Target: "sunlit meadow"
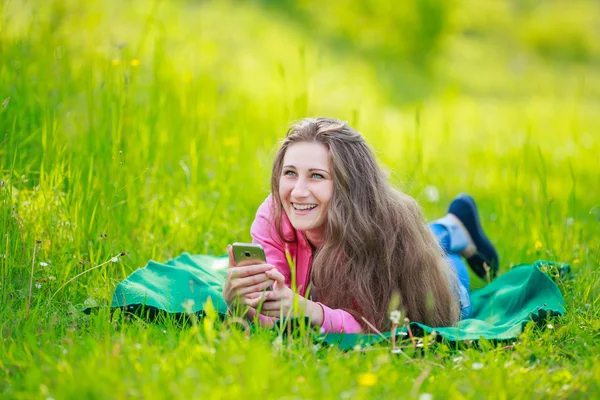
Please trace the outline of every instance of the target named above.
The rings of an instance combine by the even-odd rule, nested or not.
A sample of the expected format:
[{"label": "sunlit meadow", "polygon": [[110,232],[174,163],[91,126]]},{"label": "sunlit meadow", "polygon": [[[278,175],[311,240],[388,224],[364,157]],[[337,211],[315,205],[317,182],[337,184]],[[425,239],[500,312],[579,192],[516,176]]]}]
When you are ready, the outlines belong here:
[{"label": "sunlit meadow", "polygon": [[[10,398],[306,398],[497,398],[594,397],[600,395],[600,273],[600,5],[594,1],[538,1],[410,0],[405,2],[215,1],[150,1],[0,0],[0,396]],[[530,324],[514,342],[429,346],[422,353],[390,354],[389,344],[346,352],[297,339],[282,340],[275,331],[258,330],[250,335],[210,319],[184,328],[171,320],[153,324],[137,319],[124,323],[107,309],[116,284],[151,259],[165,261],[183,252],[222,255],[229,242],[250,240],[249,228],[259,203],[268,195],[272,155],[291,120],[314,115],[332,116],[346,120],[364,134],[393,183],[419,200],[428,219],[441,215],[454,195],[467,191],[478,200],[484,224],[501,256],[501,273],[520,263],[546,259],[571,263],[572,278],[560,284],[566,300],[567,315],[550,321],[544,329]],[[87,316],[79,311],[88,306],[100,306],[100,312]],[[486,284],[472,276],[473,290]]]}]

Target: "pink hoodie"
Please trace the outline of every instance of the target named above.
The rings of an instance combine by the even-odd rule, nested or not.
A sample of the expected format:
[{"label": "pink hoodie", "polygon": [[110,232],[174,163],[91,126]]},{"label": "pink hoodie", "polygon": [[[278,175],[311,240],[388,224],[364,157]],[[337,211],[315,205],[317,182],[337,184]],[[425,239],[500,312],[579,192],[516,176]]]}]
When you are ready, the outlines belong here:
[{"label": "pink hoodie", "polygon": [[[272,197],[270,194],[259,208],[251,228],[251,234],[254,242],[263,246],[268,263],[273,265],[284,275],[286,285],[291,288],[291,271],[286,259],[284,243],[278,236],[271,213]],[[286,214],[282,214],[282,232],[288,243],[286,244],[291,256],[296,259],[296,281],[299,294],[303,296],[309,283],[310,270],[312,263],[312,250],[304,235],[299,231],[293,228]],[[361,326],[352,315],[342,309],[332,309],[321,303],[317,303],[322,307],[324,314],[322,332],[334,332],[357,333],[361,332]]]}]

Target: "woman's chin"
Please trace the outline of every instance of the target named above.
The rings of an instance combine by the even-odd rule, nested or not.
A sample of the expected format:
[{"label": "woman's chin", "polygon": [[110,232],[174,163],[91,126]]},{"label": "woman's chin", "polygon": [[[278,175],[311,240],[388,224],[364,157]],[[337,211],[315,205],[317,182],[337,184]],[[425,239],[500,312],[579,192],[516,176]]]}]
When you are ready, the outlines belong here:
[{"label": "woman's chin", "polygon": [[296,230],[303,231],[309,231],[318,230],[323,224],[320,217],[319,213],[314,209],[307,212],[298,212],[293,209],[285,210],[292,225]]},{"label": "woman's chin", "polygon": [[303,231],[308,231],[314,229],[314,224],[308,223],[302,221],[302,222],[291,221],[293,226],[296,230]]},{"label": "woman's chin", "polygon": [[323,224],[319,224],[315,222],[311,223],[301,222],[297,222],[291,221],[293,226],[296,230],[304,232],[307,235],[311,237],[315,240],[322,235],[323,228]]},{"label": "woman's chin", "polygon": [[316,224],[314,220],[309,220],[309,221],[301,219],[301,218],[296,217],[291,219],[290,220],[290,221],[292,225],[296,230],[303,231],[308,231],[313,230],[316,228]]}]

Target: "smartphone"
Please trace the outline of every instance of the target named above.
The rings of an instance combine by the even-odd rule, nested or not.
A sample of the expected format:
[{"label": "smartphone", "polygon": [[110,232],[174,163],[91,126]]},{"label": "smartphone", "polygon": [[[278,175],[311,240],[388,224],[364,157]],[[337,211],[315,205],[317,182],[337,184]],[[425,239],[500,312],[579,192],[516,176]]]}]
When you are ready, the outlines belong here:
[{"label": "smartphone", "polygon": [[237,242],[232,244],[234,258],[237,265],[241,266],[259,263],[262,264],[266,263],[266,259],[265,254],[263,247],[259,244],[247,243],[241,243]]},{"label": "smartphone", "polygon": [[[259,263],[263,264],[266,263],[266,258],[263,247],[259,244],[247,243],[241,243],[237,242],[232,244],[232,248],[235,262],[239,266],[249,265]],[[273,290],[272,286],[264,289],[268,291]]]}]

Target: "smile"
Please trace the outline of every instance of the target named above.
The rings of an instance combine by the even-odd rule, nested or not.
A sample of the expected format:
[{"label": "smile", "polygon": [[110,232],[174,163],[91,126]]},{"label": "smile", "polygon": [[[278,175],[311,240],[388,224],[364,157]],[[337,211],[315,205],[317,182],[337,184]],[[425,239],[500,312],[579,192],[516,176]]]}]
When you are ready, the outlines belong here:
[{"label": "smile", "polygon": [[314,209],[317,205],[315,204],[298,204],[292,203],[293,208],[298,211],[306,211]]}]

